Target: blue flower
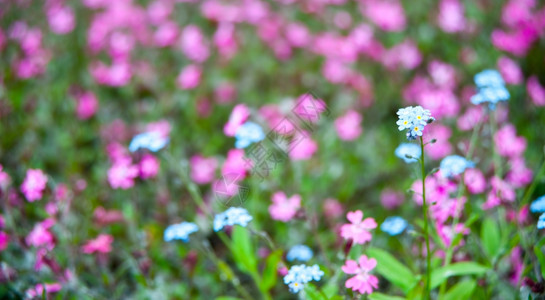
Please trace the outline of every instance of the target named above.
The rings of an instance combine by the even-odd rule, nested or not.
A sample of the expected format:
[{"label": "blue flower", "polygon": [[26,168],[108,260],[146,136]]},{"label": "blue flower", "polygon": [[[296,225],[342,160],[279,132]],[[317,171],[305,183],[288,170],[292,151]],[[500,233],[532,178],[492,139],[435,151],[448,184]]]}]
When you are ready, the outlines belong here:
[{"label": "blue flower", "polygon": [[474,163],[460,156],[456,155],[446,156],[441,162],[440,165],[440,169],[442,176],[450,178],[460,174],[464,172],[466,168],[471,168],[475,166]]},{"label": "blue flower", "polygon": [[193,223],[189,222],[184,222],[168,226],[164,232],[164,239],[167,243],[173,240],[181,240],[188,243],[190,234],[198,231],[199,229],[197,225]]},{"label": "blue flower", "polygon": [[398,216],[393,216],[386,218],[384,222],[382,223],[380,227],[382,231],[387,233],[392,236],[393,236],[397,235],[401,233],[407,228],[408,224],[408,222],[402,218]]},{"label": "blue flower", "polygon": [[218,231],[222,229],[226,226],[231,226],[238,225],[246,227],[248,223],[254,218],[250,215],[246,209],[238,207],[231,207],[222,213],[215,215],[214,222],[214,231]]},{"label": "blue flower", "polygon": [[324,274],[320,269],[318,265],[308,266],[303,264],[301,265],[292,266],[289,270],[288,273],[284,278],[284,283],[289,286],[290,292],[297,293],[304,288],[304,285],[312,280],[319,281]]},{"label": "blue flower", "polygon": [[[396,148],[395,153],[396,156],[402,159],[407,163],[411,163],[416,162],[419,157],[420,159],[421,153],[421,147],[415,144],[406,143],[402,143]],[[409,156],[413,158],[409,158],[406,156]]]},{"label": "blue flower", "polygon": [[313,252],[308,246],[304,245],[294,245],[288,252],[286,257],[288,261],[298,260],[301,261],[305,262],[309,260],[313,257]]},{"label": "blue flower", "polygon": [[407,140],[415,140],[418,136],[422,136],[423,132],[425,126],[435,120],[431,115],[430,111],[424,109],[420,106],[415,106],[413,107],[408,107],[399,109],[397,113],[399,119],[396,123],[398,126],[398,130],[402,131],[408,128],[407,135]]},{"label": "blue flower", "polygon": [[545,195],[543,195],[532,202],[530,206],[530,211],[533,213],[544,213],[545,211]]},{"label": "blue flower", "polygon": [[147,149],[153,152],[155,152],[161,149],[167,145],[170,138],[162,136],[159,132],[153,131],[151,132],[147,132],[139,134],[134,136],[129,146],[129,151],[134,152],[141,148]]},{"label": "blue flower", "polygon": [[474,79],[476,84],[478,88],[478,93],[471,97],[471,103],[478,105],[482,103],[488,103],[491,109],[495,109],[496,104],[501,101],[506,101],[511,97],[508,91],[505,87],[505,83],[499,72],[495,70],[486,70],[477,74]]},{"label": "blue flower", "polygon": [[539,218],[537,224],[537,228],[540,229],[544,229],[545,227],[545,213],[543,213]]},{"label": "blue flower", "polygon": [[498,71],[494,70],[484,70],[474,76],[474,80],[477,87],[482,88],[487,87],[502,86],[506,85],[501,75]]},{"label": "blue flower", "polygon": [[255,143],[261,141],[266,137],[262,129],[258,124],[251,122],[246,122],[238,128],[235,134],[236,141],[234,146],[239,149],[248,147],[251,143]]}]

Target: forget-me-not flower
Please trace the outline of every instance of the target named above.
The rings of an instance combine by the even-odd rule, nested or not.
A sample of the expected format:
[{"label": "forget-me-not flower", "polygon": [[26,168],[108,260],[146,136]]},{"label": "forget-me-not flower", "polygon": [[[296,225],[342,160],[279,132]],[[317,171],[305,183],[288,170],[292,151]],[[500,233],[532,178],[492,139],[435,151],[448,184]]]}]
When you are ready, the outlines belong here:
[{"label": "forget-me-not flower", "polygon": [[169,138],[161,135],[158,131],[152,131],[151,132],[147,132],[139,134],[133,137],[132,141],[129,145],[129,151],[134,152],[142,148],[147,149],[153,152],[155,152],[161,149],[167,145],[169,141]]},{"label": "forget-me-not flower", "polygon": [[398,216],[393,216],[386,218],[384,222],[382,223],[380,227],[382,231],[387,233],[392,236],[393,236],[397,235],[401,233],[407,228],[408,224],[408,222],[402,218]]},{"label": "forget-me-not flower", "polygon": [[266,137],[262,129],[258,124],[251,122],[247,122],[243,124],[236,130],[235,137],[236,138],[235,147],[239,149],[248,147],[250,144],[255,143],[261,141]]},{"label": "forget-me-not flower", "polygon": [[475,75],[474,80],[478,88],[478,93],[471,97],[471,102],[477,105],[483,103],[488,103],[490,108],[494,109],[497,103],[501,101],[506,101],[511,97],[508,91],[505,87],[505,83],[501,75],[498,71],[494,70],[485,70]]},{"label": "forget-me-not flower", "polygon": [[291,267],[288,272],[288,274],[284,276],[284,283],[289,286],[290,292],[297,293],[304,288],[305,284],[313,280],[318,282],[324,274],[320,269],[318,265],[309,266],[303,265],[297,265]]},{"label": "forget-me-not flower", "polygon": [[440,171],[443,177],[451,178],[464,172],[466,168],[471,168],[475,166],[475,164],[468,160],[463,157],[456,155],[451,155],[446,157],[441,161],[440,166]]},{"label": "forget-me-not flower", "polygon": [[417,159],[420,158],[421,154],[421,150],[420,146],[416,144],[406,143],[401,143],[395,150],[395,155],[405,161],[405,163],[412,163],[417,162]]},{"label": "forget-me-not flower", "polygon": [[253,218],[246,209],[239,207],[231,207],[222,213],[215,215],[213,227],[216,232],[222,229],[226,226],[230,226],[239,225],[245,227]]},{"label": "forget-me-not flower", "polygon": [[178,224],[173,224],[167,227],[164,233],[164,239],[167,243],[173,240],[181,240],[188,243],[190,234],[198,231],[198,227],[195,223],[187,222],[183,222]]},{"label": "forget-me-not flower", "polygon": [[397,113],[399,119],[396,123],[398,126],[398,130],[402,131],[408,128],[407,135],[407,140],[413,140],[422,135],[425,126],[435,120],[431,115],[430,111],[425,109],[420,106],[415,106],[413,107],[408,107],[399,109]]},{"label": "forget-me-not flower", "polygon": [[530,206],[530,211],[533,213],[544,213],[545,211],[545,195],[543,195],[532,202]]},{"label": "forget-me-not flower", "polygon": [[537,228],[540,229],[544,229],[545,227],[545,213],[543,213],[539,218],[537,224]]},{"label": "forget-me-not flower", "polygon": [[313,257],[313,252],[308,246],[304,245],[295,245],[289,250],[287,254],[286,259],[291,262],[291,261],[296,260],[305,262],[309,260]]}]

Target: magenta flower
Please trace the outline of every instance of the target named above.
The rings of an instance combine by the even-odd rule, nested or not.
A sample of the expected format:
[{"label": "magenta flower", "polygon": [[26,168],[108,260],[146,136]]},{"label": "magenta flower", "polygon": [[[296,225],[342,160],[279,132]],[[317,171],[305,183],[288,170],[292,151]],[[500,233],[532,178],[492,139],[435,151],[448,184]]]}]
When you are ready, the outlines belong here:
[{"label": "magenta flower", "polygon": [[334,123],[337,133],[340,139],[348,141],[355,140],[361,135],[362,129],[361,127],[362,117],[359,113],[353,110],[349,110],[342,116],[336,119]]},{"label": "magenta flower", "polygon": [[158,173],[160,166],[159,160],[154,156],[150,154],[145,154],[139,164],[140,178],[145,179],[155,177]]},{"label": "magenta flower", "polygon": [[130,159],[119,159],[108,171],[108,180],[112,188],[117,189],[117,188],[126,189],[131,188],[134,184],[134,180],[139,174],[139,170],[137,166],[131,164]]},{"label": "magenta flower", "polygon": [[288,199],[284,193],[285,192],[276,192],[272,197],[273,204],[269,207],[269,212],[271,215],[272,219],[287,222],[293,218],[296,215],[297,211],[301,206],[301,199],[300,195],[294,195]]},{"label": "magenta flower", "polygon": [[26,293],[26,298],[24,299],[30,299],[41,298],[44,293],[44,289],[46,294],[55,293],[61,290],[63,286],[59,283],[54,283],[48,284],[50,283],[42,284],[40,283],[38,284],[32,288],[28,289],[25,293]]},{"label": "magenta flower", "polygon": [[528,79],[526,87],[529,95],[533,102],[536,106],[545,106],[545,87],[542,86],[539,82],[538,78],[534,75]]},{"label": "magenta flower", "polygon": [[248,118],[250,116],[250,112],[247,106],[243,104],[237,104],[233,109],[230,116],[228,121],[224,127],[224,131],[225,135],[229,136],[234,137],[237,130]]},{"label": "magenta flower", "polygon": [[9,243],[9,239],[10,239],[9,235],[2,231],[0,231],[0,251],[2,251],[6,249]]},{"label": "magenta flower", "polygon": [[44,247],[50,250],[54,248],[55,239],[53,235],[49,230],[55,223],[55,220],[50,218],[43,221],[43,222],[36,224],[31,232],[26,236],[25,241],[28,246],[40,247]]},{"label": "magenta flower", "polygon": [[292,149],[289,153],[290,158],[294,161],[301,160],[307,160],[311,158],[313,154],[317,151],[318,146],[316,142],[310,138],[309,134],[305,132],[304,134],[296,133],[294,139],[295,141],[299,141]]},{"label": "magenta flower", "polygon": [[87,254],[96,253],[94,252],[105,253],[109,253],[112,249],[111,245],[114,239],[111,235],[105,234],[100,234],[98,237],[92,240],[88,240],[86,244],[82,246],[82,252]]},{"label": "magenta flower", "polygon": [[374,289],[378,288],[378,279],[375,275],[370,275],[369,272],[376,267],[377,261],[373,258],[369,259],[366,255],[362,255],[359,259],[359,263],[353,260],[347,260],[345,265],[342,266],[342,271],[347,274],[354,274],[355,276],[348,279],[345,284],[345,288],[350,288],[354,291],[358,292],[362,294],[371,294]]},{"label": "magenta flower", "polygon": [[200,67],[196,65],[188,65],[182,69],[181,73],[177,76],[177,83],[180,88],[184,90],[194,89],[199,85],[201,81],[202,71]]},{"label": "magenta flower", "polygon": [[352,239],[354,243],[359,244],[363,244],[371,240],[372,236],[369,231],[377,227],[377,224],[373,218],[367,218],[362,221],[363,217],[363,213],[360,209],[356,211],[347,213],[347,219],[352,223],[341,225],[341,236],[346,239]]},{"label": "magenta flower", "polygon": [[98,108],[98,101],[94,93],[90,92],[86,92],[77,96],[77,105],[76,112],[79,119],[83,120],[91,118],[96,112]]},{"label": "magenta flower", "polygon": [[23,184],[21,186],[21,190],[29,202],[33,202],[40,199],[45,188],[46,188],[46,184],[48,179],[46,175],[42,171],[38,169],[29,169],[26,174]]},{"label": "magenta flower", "polygon": [[215,171],[217,167],[217,161],[214,157],[206,158],[200,155],[196,155],[190,158],[190,162],[191,172],[190,176],[193,181],[198,184],[206,184],[212,182],[214,179]]}]

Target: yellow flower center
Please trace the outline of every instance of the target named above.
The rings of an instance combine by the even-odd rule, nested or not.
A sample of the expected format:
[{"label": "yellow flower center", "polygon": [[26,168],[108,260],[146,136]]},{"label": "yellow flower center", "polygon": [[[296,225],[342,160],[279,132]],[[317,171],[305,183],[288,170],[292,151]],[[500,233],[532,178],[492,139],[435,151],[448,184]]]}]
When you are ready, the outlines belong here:
[{"label": "yellow flower center", "polygon": [[419,131],[419,128],[418,127],[414,127],[414,131]]}]

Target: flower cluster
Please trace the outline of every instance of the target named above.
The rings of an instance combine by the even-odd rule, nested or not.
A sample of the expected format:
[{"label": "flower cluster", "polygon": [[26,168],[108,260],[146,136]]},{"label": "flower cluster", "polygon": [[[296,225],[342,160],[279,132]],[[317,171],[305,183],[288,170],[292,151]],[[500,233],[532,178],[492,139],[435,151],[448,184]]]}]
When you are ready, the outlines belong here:
[{"label": "flower cluster", "polygon": [[43,190],[45,190],[48,179],[46,175],[42,171],[38,169],[29,169],[26,174],[23,184],[21,186],[21,190],[29,202],[32,202],[38,200],[42,197]]},{"label": "flower cluster", "polygon": [[318,282],[324,274],[320,269],[318,265],[308,266],[303,264],[293,266],[289,269],[288,273],[284,278],[284,283],[289,286],[290,292],[297,293],[304,288],[305,284],[313,280]]},{"label": "flower cluster", "polygon": [[361,255],[357,262],[353,260],[347,260],[345,264],[342,267],[342,271],[347,274],[356,275],[347,280],[345,284],[346,288],[350,288],[354,291],[356,291],[362,294],[371,294],[374,289],[378,288],[378,278],[368,273],[377,266],[377,261],[373,258],[369,259],[366,255]]},{"label": "flower cluster", "polygon": [[342,225],[340,231],[341,229],[341,236],[346,239],[351,239],[356,244],[363,244],[371,240],[372,236],[369,231],[377,227],[377,224],[373,218],[367,218],[363,220],[363,213],[360,209],[356,211],[347,213],[347,219],[352,223]]},{"label": "flower cluster", "polygon": [[396,148],[395,153],[396,156],[402,159],[407,163],[412,163],[417,162],[417,159],[419,159],[422,153],[420,146],[415,144],[407,143],[402,143]]},{"label": "flower cluster", "polygon": [[494,109],[497,103],[501,101],[506,101],[511,97],[508,91],[505,87],[505,83],[501,75],[498,71],[494,70],[485,70],[475,75],[474,81],[478,88],[478,93],[471,97],[471,102],[477,105],[483,103],[488,103],[490,108]]},{"label": "flower cluster", "polygon": [[222,213],[215,215],[214,221],[213,223],[214,231],[222,230],[226,226],[230,226],[239,225],[245,227],[253,218],[246,209],[238,207],[231,207]]},{"label": "flower cluster", "polygon": [[163,148],[167,145],[169,141],[169,137],[163,135],[157,131],[150,131],[152,132],[147,132],[139,134],[133,137],[132,141],[129,145],[129,149],[132,153],[140,149],[148,149],[149,151],[156,152]]},{"label": "flower cluster", "polygon": [[164,232],[164,239],[167,243],[173,240],[181,240],[184,242],[189,242],[189,235],[199,230],[199,227],[195,223],[187,222],[181,222],[183,223],[174,224],[167,227]]},{"label": "flower cluster", "polygon": [[291,262],[292,261],[296,260],[300,261],[305,262],[309,260],[313,257],[313,252],[308,246],[304,245],[294,245],[288,252],[286,256],[286,259]]},{"label": "flower cluster", "polygon": [[413,107],[408,107],[399,109],[397,113],[399,119],[396,123],[398,126],[398,130],[401,131],[408,129],[407,134],[407,140],[413,140],[420,136],[422,136],[425,126],[435,120],[431,115],[430,111],[425,109],[420,106],[415,106]]},{"label": "flower cluster", "polygon": [[440,172],[443,177],[451,178],[458,175],[464,173],[465,169],[474,167],[475,165],[474,163],[460,156],[456,155],[446,156],[441,162],[440,165]]}]

